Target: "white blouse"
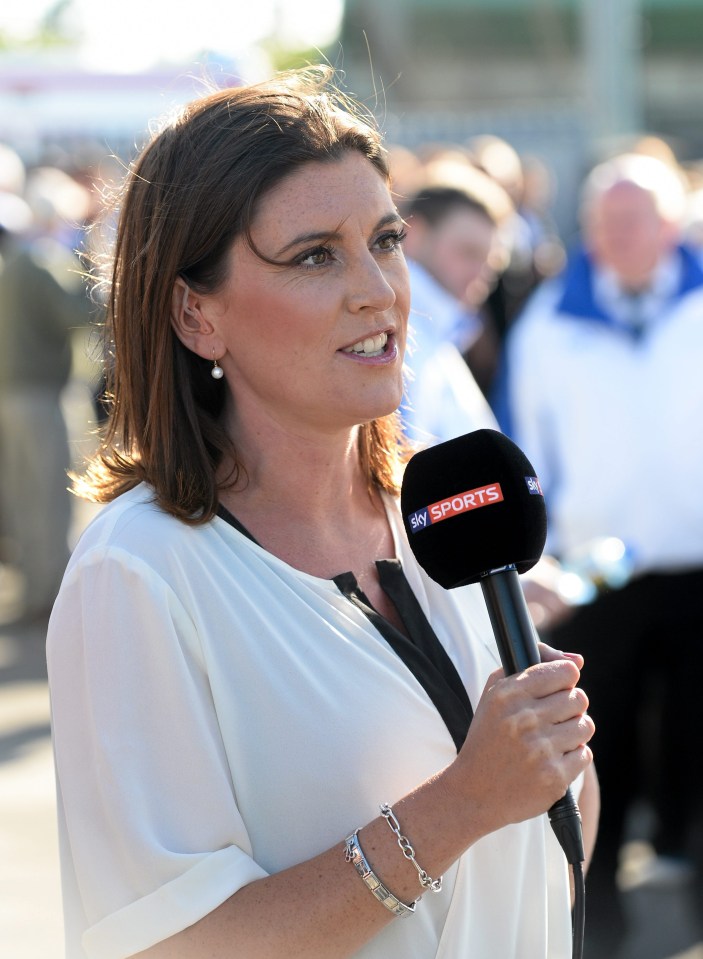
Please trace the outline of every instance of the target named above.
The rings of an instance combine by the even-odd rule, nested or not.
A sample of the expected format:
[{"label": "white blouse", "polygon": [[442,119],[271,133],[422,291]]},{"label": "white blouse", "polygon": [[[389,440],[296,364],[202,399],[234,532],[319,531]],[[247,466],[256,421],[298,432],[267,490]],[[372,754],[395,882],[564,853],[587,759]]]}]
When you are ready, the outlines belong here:
[{"label": "white blouse", "polygon": [[[83,535],[70,562],[49,624],[48,649],[68,959],[123,959],[194,924],[246,884],[310,858],[337,843],[343,856],[343,837],[378,815],[379,802],[394,802],[452,761],[457,752],[446,726],[421,685],[364,614],[333,583],[291,568],[219,517],[200,527],[188,526],[158,510],[147,487],[139,487],[104,508]],[[477,842],[445,875],[442,893],[423,897],[413,917],[395,920],[355,955],[360,959],[562,959],[570,954],[571,933],[566,862],[544,816],[499,831]],[[413,591],[476,704],[488,675],[499,663],[480,587],[446,591],[425,576],[410,553],[396,503],[386,498],[398,556]]]}]

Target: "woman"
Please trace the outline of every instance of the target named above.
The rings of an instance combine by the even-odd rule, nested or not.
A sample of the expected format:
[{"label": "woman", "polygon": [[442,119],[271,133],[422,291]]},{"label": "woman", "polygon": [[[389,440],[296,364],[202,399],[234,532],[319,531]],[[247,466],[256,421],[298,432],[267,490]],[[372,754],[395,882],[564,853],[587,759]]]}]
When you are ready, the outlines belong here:
[{"label": "woman", "polygon": [[421,572],[407,547],[396,501],[403,453],[394,413],[401,399],[409,295],[401,221],[391,197],[382,145],[372,122],[332,89],[326,70],[287,75],[262,85],[219,92],[192,105],[153,141],[128,177],[116,245],[109,312],[112,406],[104,447],[82,484],[83,491],[108,505],[82,537],[69,566],[50,624],[49,653],[69,957],[332,957],[565,956],[570,948],[567,866],[541,814],[589,764],[592,727],[578,683],[580,657],[557,656],[517,678],[503,679],[479,589],[445,592]]}]

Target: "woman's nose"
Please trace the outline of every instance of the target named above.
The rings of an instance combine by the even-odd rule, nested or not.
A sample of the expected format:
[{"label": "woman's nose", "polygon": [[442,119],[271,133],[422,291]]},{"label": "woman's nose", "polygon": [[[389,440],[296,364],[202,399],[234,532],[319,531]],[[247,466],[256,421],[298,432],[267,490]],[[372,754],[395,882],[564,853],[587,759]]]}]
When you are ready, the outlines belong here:
[{"label": "woman's nose", "polygon": [[367,309],[374,312],[383,312],[390,309],[396,303],[396,292],[389,278],[371,253],[367,252],[365,256],[361,256],[350,273],[348,299],[350,310],[356,311]]}]

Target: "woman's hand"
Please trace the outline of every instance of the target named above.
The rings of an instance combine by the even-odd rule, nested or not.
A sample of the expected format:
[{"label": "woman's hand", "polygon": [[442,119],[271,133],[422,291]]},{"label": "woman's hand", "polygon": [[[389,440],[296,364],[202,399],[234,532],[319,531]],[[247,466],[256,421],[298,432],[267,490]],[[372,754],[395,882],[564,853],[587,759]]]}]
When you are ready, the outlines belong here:
[{"label": "woman's hand", "polygon": [[465,743],[451,770],[450,782],[463,798],[463,806],[473,826],[483,834],[542,813],[563,796],[571,782],[591,764],[592,756],[588,743],[596,728],[587,713],[588,701],[586,694],[577,687],[583,660],[578,654],[564,654],[540,644],[543,662],[507,678],[500,669],[489,677],[478,705]]}]

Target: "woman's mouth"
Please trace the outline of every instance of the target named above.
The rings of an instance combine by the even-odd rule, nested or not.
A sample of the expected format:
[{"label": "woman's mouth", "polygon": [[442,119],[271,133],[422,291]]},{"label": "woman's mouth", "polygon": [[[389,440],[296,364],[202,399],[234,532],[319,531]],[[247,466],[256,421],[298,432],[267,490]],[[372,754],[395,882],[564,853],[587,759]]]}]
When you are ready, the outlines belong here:
[{"label": "woman's mouth", "polygon": [[388,341],[388,334],[384,332],[364,339],[350,346],[343,349],[342,352],[356,354],[371,357],[377,357],[384,354]]}]

